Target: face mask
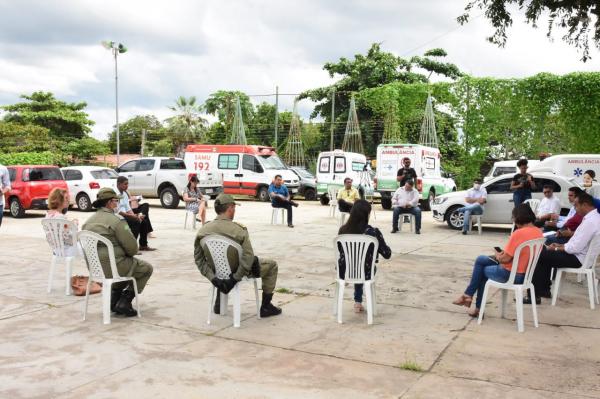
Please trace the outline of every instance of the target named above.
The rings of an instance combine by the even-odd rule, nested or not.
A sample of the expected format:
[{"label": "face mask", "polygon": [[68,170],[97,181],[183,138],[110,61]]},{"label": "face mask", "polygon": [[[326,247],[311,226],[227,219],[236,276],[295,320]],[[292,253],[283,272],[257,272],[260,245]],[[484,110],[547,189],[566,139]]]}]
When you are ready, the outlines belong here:
[{"label": "face mask", "polygon": [[480,184],[474,184],[473,187],[475,190],[479,190],[481,186]]}]

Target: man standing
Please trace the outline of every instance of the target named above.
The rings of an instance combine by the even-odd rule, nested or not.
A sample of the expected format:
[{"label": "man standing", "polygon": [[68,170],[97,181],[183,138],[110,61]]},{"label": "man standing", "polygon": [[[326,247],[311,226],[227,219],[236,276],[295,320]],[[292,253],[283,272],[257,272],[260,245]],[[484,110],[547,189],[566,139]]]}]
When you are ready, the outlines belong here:
[{"label": "man standing", "polygon": [[465,200],[468,204],[456,211],[464,214],[464,222],[462,232],[463,236],[468,233],[470,226],[470,215],[482,215],[484,210],[484,205],[487,200],[487,192],[485,188],[481,187],[482,179],[476,178],[473,183],[473,187],[467,191]]},{"label": "man standing", "polygon": [[[244,276],[262,277],[262,304],[260,310],[261,317],[268,317],[281,314],[281,309],[271,303],[277,279],[278,271],[277,263],[273,260],[255,257],[247,229],[243,226],[233,221],[237,205],[231,195],[221,194],[215,199],[214,206],[217,216],[214,221],[208,222],[198,232],[194,246],[194,254],[195,262],[200,272],[221,292],[227,294]],[[241,263],[239,263],[237,254],[228,254],[228,260],[233,272],[228,279],[220,279],[216,277],[214,264],[200,244],[201,239],[212,234],[221,235],[231,239],[242,246]],[[215,313],[219,313],[219,305],[217,301],[214,308]],[[220,294],[217,298],[219,301]]]},{"label": "man standing", "polygon": [[4,198],[5,194],[9,192],[11,189],[9,174],[8,169],[4,165],[0,164],[0,227],[1,225],[3,216],[4,208]]},{"label": "man standing", "polygon": [[360,199],[360,195],[357,189],[352,186],[353,180],[349,177],[344,178],[344,188],[339,190],[337,194],[337,198],[338,206],[340,212],[350,212],[354,202]]},{"label": "man standing", "polygon": [[403,187],[398,188],[392,197],[393,217],[393,228],[391,233],[396,233],[398,230],[398,225],[400,214],[411,213],[415,218],[415,224],[416,234],[420,234],[421,224],[421,210],[418,206],[418,202],[420,196],[418,191],[414,189],[414,181],[408,179]]},{"label": "man standing", "polygon": [[586,256],[588,251],[598,251],[600,248],[590,248],[590,244],[595,235],[600,233],[600,215],[596,210],[593,199],[589,194],[582,192],[575,196],[574,205],[577,213],[583,217],[583,221],[576,230],[574,234],[566,244],[559,244],[555,243],[543,248],[532,279],[537,297],[550,297],[550,280],[552,268],[580,268]]},{"label": "man standing", "polygon": [[[117,269],[121,276],[127,276],[135,278],[138,291],[141,294],[153,271],[152,265],[134,257],[138,250],[138,244],[131,231],[129,226],[122,218],[115,214],[121,197],[109,188],[101,188],[98,193],[96,201],[92,204],[94,208],[98,209],[96,213],[90,217],[81,228],[99,234],[112,242]],[[137,312],[132,306],[131,302],[135,297],[132,285],[128,282],[112,283],[111,300],[111,311],[129,317],[136,316]],[[106,277],[111,279],[112,275],[108,251],[105,246],[99,245],[98,250],[99,258]]]},{"label": "man standing", "polygon": [[144,213],[140,213],[138,214],[134,213],[130,205],[130,199],[127,192],[128,188],[128,179],[122,175],[117,178],[117,187],[120,193],[120,199],[118,208],[118,212],[125,220],[129,226],[136,240],[139,235],[139,251],[153,251],[157,249],[148,246],[147,238],[151,228],[149,221]]},{"label": "man standing", "polygon": [[543,188],[544,197],[541,201],[539,206],[537,210],[535,226],[542,227],[549,221],[557,221],[559,217],[561,208],[560,199],[553,195],[553,185],[545,185]]},{"label": "man standing", "polygon": [[276,175],[273,181],[268,188],[268,192],[271,199],[271,203],[273,208],[283,208],[287,210],[287,219],[288,227],[293,228],[293,224],[292,207],[296,207],[299,205],[295,202],[291,201],[288,189],[283,183],[282,175]]},{"label": "man standing", "polygon": [[528,165],[527,159],[520,159],[517,163],[517,167],[519,168],[520,172],[515,175],[511,184],[511,190],[513,190],[513,197],[514,207],[516,207],[527,200],[532,198],[531,194],[533,189],[535,189],[535,183],[531,174],[527,173]]},{"label": "man standing", "polygon": [[399,187],[403,187],[407,180],[411,180],[416,181],[417,177],[416,171],[410,167],[411,163],[410,158],[406,157],[402,159],[403,167],[398,170],[397,175],[397,180],[399,183]]}]

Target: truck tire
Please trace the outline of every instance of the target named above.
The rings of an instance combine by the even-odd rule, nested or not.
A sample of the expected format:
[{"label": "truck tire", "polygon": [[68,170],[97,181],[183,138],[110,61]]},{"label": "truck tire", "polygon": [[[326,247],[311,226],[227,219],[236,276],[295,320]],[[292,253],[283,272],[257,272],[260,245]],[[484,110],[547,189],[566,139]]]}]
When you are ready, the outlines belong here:
[{"label": "truck tire", "polygon": [[431,189],[426,200],[422,202],[422,206],[424,211],[430,211],[432,206],[433,206],[433,202],[435,199],[435,190]]},{"label": "truck tire", "polygon": [[316,199],[316,194],[315,190],[311,188],[307,188],[304,193],[304,198],[309,201],[315,201]]},{"label": "truck tire", "polygon": [[25,210],[21,204],[18,198],[14,197],[10,199],[9,208],[10,213],[13,218],[23,218],[25,215]]},{"label": "truck tire", "polygon": [[91,201],[88,195],[84,193],[80,193],[76,198],[76,200],[77,206],[80,211],[87,212],[91,211],[92,209]]},{"label": "truck tire", "polygon": [[391,197],[383,196],[381,198],[381,204],[383,209],[388,210],[392,208],[392,204]]},{"label": "truck tire", "polygon": [[324,194],[320,197],[320,201],[321,205],[325,205],[325,206],[329,204],[329,199],[327,194]]},{"label": "truck tire", "polygon": [[257,192],[256,196],[259,201],[265,202],[269,201],[270,197],[269,199],[268,188],[264,186],[258,189]]},{"label": "truck tire", "polygon": [[180,200],[177,192],[174,187],[170,186],[163,189],[160,193],[160,199],[162,207],[169,209],[173,209],[177,208]]},{"label": "truck tire", "polygon": [[446,211],[446,216],[445,218],[448,225],[451,229],[457,230],[461,230],[463,226],[464,222],[464,213],[458,213],[457,210],[461,207],[457,205],[450,208]]}]

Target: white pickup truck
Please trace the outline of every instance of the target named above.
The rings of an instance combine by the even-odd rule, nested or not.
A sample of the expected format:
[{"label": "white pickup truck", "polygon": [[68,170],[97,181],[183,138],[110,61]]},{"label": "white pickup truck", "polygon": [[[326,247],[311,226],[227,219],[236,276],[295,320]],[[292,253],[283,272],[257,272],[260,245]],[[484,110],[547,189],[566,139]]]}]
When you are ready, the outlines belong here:
[{"label": "white pickup truck", "polygon": [[131,195],[141,195],[148,198],[160,198],[161,203],[164,208],[177,208],[184,191],[191,175],[196,174],[199,180],[198,186],[203,193],[213,198],[223,191],[223,184],[222,175],[215,173],[204,173],[200,174],[187,170],[184,160],[180,158],[158,157],[144,157],[125,162],[115,169],[119,175],[127,177],[129,181],[129,191]]}]

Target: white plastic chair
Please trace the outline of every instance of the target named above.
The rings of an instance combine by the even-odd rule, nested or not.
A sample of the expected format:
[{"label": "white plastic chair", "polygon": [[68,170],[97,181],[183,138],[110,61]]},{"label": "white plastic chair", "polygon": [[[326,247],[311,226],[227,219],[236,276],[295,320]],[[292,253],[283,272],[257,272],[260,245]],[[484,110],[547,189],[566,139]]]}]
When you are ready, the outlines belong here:
[{"label": "white plastic chair", "polygon": [[[533,212],[533,213],[537,215],[537,210],[541,202],[540,200],[536,199],[529,199],[527,200],[526,200],[522,203],[528,204]],[[514,231],[516,227],[516,224],[513,223],[513,225],[511,231],[511,235]]]},{"label": "white plastic chair", "polygon": [[192,222],[192,227],[195,231],[196,227],[196,214],[188,210],[185,211],[184,227],[184,231],[187,227],[188,223],[188,216],[192,215],[191,216]]},{"label": "white plastic chair", "polygon": [[[271,224],[272,225],[281,224],[285,224],[286,218],[285,218],[287,210],[284,208],[278,208],[272,207]],[[278,218],[280,212],[281,214],[281,222],[278,221]]]},{"label": "white plastic chair", "polygon": [[588,292],[590,305],[590,309],[595,309],[595,301],[600,305],[598,290],[598,278],[595,269],[600,253],[600,234],[596,234],[590,242],[586,256],[580,268],[557,268],[554,291],[552,299],[552,306],[555,306],[559,293],[559,289],[563,272],[564,273],[571,273],[587,277]]},{"label": "white plastic chair", "polygon": [[[84,308],[83,320],[86,320],[87,311],[89,299],[89,293],[90,287],[93,281],[102,282],[102,288],[103,323],[108,324],[112,323],[110,318],[111,312],[110,306],[111,298],[111,287],[113,283],[128,281],[132,281],[135,295],[135,299],[137,312],[137,316],[141,318],[141,312],[139,304],[139,296],[136,281],[133,277],[123,277],[119,275],[116,264],[113,245],[110,240],[100,235],[93,232],[85,230],[79,233],[79,241],[83,249],[85,259],[89,272],[89,277],[88,284],[86,288],[86,294]],[[108,250],[109,259],[112,278],[106,278],[99,258],[98,249],[99,244],[103,244]]]},{"label": "white plastic chair", "polygon": [[[343,303],[345,283],[356,284],[363,284],[366,298],[367,308],[367,320],[368,324],[373,324],[373,315],[376,314],[376,302],[375,277],[376,273],[375,264],[378,248],[378,243],[377,239],[371,236],[359,234],[343,234],[335,237],[333,241],[335,254],[335,261],[336,285],[334,299],[333,314],[337,316],[338,323],[342,324]],[[340,245],[344,254],[346,267],[344,279],[340,278],[338,269],[339,251],[338,244]],[[373,255],[370,267],[371,271],[371,277],[368,281],[365,276],[367,251],[370,246],[373,246]]]},{"label": "white plastic chair", "polygon": [[415,226],[416,220],[414,215],[412,214],[404,213],[406,214],[400,214],[399,219],[398,228],[401,233],[403,224],[407,223],[407,219],[409,224],[410,222],[410,231],[413,232],[415,231]]},{"label": "white plastic chair", "polygon": [[476,221],[478,228],[478,234],[480,235],[482,234],[482,230],[481,217],[484,215],[470,215],[470,221],[469,230],[472,231],[474,222],[474,219],[476,219]]},{"label": "white plastic chair", "polygon": [[337,198],[339,188],[332,186],[328,186],[329,209],[330,217],[335,217],[335,212],[338,205]]},{"label": "white plastic chair", "polygon": [[[54,274],[57,262],[64,259],[66,265],[65,276],[65,295],[72,295],[71,283],[72,271],[72,264],[73,260],[77,255],[77,234],[78,228],[74,221],[59,218],[57,219],[44,219],[41,221],[46,237],[46,239],[52,250],[53,254],[49,273],[47,293],[51,292]],[[69,239],[72,245],[65,245]]]},{"label": "white plastic chair", "polygon": [[[214,263],[216,277],[220,279],[228,279],[232,272],[227,255],[228,248],[232,247],[237,250],[240,268],[242,259],[242,250],[241,246],[229,238],[219,235],[209,235],[201,240],[200,244],[204,251],[208,250]],[[234,327],[239,329],[241,316],[240,289],[240,283],[244,281],[251,282],[254,284],[256,303],[257,318],[260,319],[260,311],[257,281],[261,278],[249,277],[245,277],[229,292],[232,294],[234,303],[233,307]],[[216,289],[211,283],[210,301],[209,302],[207,324],[211,323],[212,308],[216,299],[215,293]],[[228,294],[221,293],[220,302],[220,315],[226,315]]]},{"label": "white plastic chair", "polygon": [[[517,328],[519,332],[524,332],[523,299],[525,290],[529,289],[530,293],[534,324],[537,329],[538,321],[537,310],[535,300],[535,290],[531,281],[541,252],[546,238],[527,240],[518,246],[515,252],[509,277],[507,281],[503,283],[488,279],[484,289],[478,321],[478,325],[482,322],[488,295],[490,287],[495,287],[502,290],[501,317],[504,318],[507,298],[507,290],[513,290],[515,294],[517,321]],[[519,260],[525,248],[529,249],[529,255],[524,280],[522,284],[515,284],[516,273],[518,268]]]},{"label": "white plastic chair", "polygon": [[342,226],[345,222],[345,220],[347,216],[349,217],[350,212],[345,212],[339,211],[340,215],[339,221],[339,225]]}]

